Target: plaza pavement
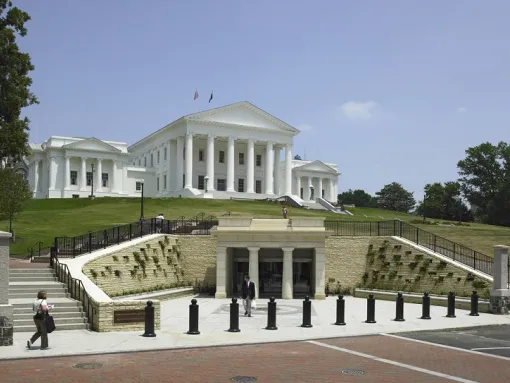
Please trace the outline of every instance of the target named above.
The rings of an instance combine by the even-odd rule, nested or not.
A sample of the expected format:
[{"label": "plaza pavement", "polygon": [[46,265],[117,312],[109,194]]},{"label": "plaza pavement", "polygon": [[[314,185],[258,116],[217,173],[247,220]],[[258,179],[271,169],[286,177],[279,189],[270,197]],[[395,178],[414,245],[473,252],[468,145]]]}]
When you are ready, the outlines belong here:
[{"label": "plaza pavement", "polygon": [[187,335],[190,297],[161,302],[161,327],[155,338],[146,338],[141,336],[143,332],[126,332],[98,333],[85,330],[67,331],[57,331],[49,335],[50,348],[46,350],[39,350],[39,342],[30,350],[26,350],[26,342],[31,333],[15,333],[13,347],[0,347],[0,359],[36,358],[41,357],[98,354],[201,347],[321,339],[390,333],[492,325],[510,324],[510,316],[483,314],[477,317],[468,316],[468,311],[456,310],[456,318],[446,318],[446,307],[431,306],[431,320],[421,320],[421,304],[405,304],[405,322],[395,322],[395,302],[383,301],[376,301],[376,324],[363,323],[366,319],[366,299],[346,297],[346,326],[335,326],[336,306],[336,297],[330,297],[322,301],[312,301],[312,320],[313,328],[301,328],[302,314],[302,300],[277,300],[277,331],[264,330],[267,324],[267,299],[259,299],[257,309],[251,318],[246,317],[240,304],[240,333],[230,333],[226,331],[229,327],[229,299],[216,299],[209,297],[197,297],[200,308],[200,335]]}]

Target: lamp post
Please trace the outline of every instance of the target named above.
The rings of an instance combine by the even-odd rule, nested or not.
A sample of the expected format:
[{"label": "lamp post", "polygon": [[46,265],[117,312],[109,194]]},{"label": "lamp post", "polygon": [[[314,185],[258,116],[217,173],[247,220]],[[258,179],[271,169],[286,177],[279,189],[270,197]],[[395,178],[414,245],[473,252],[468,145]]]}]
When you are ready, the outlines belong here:
[{"label": "lamp post", "polygon": [[140,217],[140,221],[144,221],[144,182],[141,182],[141,206]]},{"label": "lamp post", "polygon": [[424,195],[423,206],[423,223],[425,223],[426,219],[426,208],[427,194]]},{"label": "lamp post", "polygon": [[207,176],[204,177],[205,183],[205,193],[207,193],[208,189],[208,185],[209,177]]},{"label": "lamp post", "polygon": [[92,162],[91,167],[91,192],[90,199],[92,199],[92,201],[95,197],[94,196],[94,165]]}]

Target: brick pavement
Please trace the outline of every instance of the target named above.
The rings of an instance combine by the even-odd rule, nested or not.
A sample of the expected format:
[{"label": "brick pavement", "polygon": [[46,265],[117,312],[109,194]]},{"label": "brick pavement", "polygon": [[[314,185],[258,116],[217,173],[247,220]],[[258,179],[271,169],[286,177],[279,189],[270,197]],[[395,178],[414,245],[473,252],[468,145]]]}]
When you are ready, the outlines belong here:
[{"label": "brick pavement", "polygon": [[[0,362],[2,383],[25,383],[37,381],[50,381],[54,383],[107,383],[111,382],[134,383],[199,383],[228,383],[235,376],[249,376],[257,378],[257,383],[282,383],[293,382],[320,383],[330,381],[336,382],[421,383],[451,382],[452,380],[369,359],[305,342],[284,343],[196,349],[118,354],[48,358]],[[495,383],[510,381],[510,369],[502,367],[507,361],[380,336],[333,339],[321,342],[440,372],[480,382]],[[103,364],[99,369],[79,369],[72,367],[79,363],[95,363]],[[365,376],[351,376],[341,373],[346,369],[364,370]]]}]

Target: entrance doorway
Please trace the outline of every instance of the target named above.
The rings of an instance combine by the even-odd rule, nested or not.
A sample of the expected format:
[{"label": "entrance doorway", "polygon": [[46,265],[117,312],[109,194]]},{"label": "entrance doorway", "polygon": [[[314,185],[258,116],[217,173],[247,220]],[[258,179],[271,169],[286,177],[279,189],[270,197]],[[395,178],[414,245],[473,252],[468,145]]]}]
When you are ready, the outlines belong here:
[{"label": "entrance doorway", "polygon": [[263,262],[259,262],[259,297],[268,297],[273,296],[276,298],[281,298],[282,288],[283,262],[279,261],[267,261]]},{"label": "entrance doorway", "polygon": [[302,298],[306,296],[313,296],[312,285],[312,261],[305,260],[307,261],[293,261],[293,294],[294,298]]}]

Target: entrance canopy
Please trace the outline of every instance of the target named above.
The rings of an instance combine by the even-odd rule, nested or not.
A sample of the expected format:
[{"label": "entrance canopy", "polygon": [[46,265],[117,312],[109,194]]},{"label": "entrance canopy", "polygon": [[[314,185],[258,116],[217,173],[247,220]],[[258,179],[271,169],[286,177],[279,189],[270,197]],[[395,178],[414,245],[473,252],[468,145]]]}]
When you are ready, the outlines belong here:
[{"label": "entrance canopy", "polygon": [[279,253],[283,263],[282,282],[282,299],[293,299],[293,263],[298,260],[297,255],[300,249],[310,249],[313,255],[312,288],[316,299],[323,299],[325,295],[325,238],[329,235],[324,226],[324,217],[295,217],[291,219],[256,219],[249,217],[227,217],[219,219],[219,226],[212,230],[211,234],[217,237],[217,259],[216,298],[225,298],[232,293],[230,288],[233,276],[232,263],[233,249],[247,249],[249,253],[249,275],[256,285],[257,295],[259,286],[259,249],[282,249]]}]

